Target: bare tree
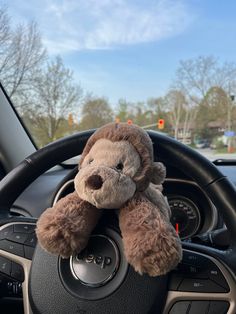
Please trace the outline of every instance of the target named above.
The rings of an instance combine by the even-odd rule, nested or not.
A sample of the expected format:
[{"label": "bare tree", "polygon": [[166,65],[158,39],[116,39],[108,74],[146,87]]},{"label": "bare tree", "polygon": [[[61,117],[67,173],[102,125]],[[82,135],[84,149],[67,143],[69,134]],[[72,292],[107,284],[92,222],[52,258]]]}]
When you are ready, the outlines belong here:
[{"label": "bare tree", "polygon": [[165,98],[166,106],[166,107],[169,112],[169,119],[172,126],[174,130],[174,136],[177,140],[178,134],[180,123],[183,117],[184,111],[184,107],[186,102],[184,94],[180,91],[176,90],[170,90],[166,96]]},{"label": "bare tree", "polygon": [[31,83],[39,68],[45,60],[46,56],[46,51],[43,47],[40,34],[37,25],[33,22],[26,25],[22,23],[12,30],[10,20],[5,7],[1,7],[0,10],[0,78],[10,97],[14,97],[18,100],[15,103],[19,105],[22,97],[26,98],[26,92],[32,87]]},{"label": "bare tree", "polygon": [[0,55],[1,57],[4,52],[4,49],[7,42],[9,41],[10,37],[10,19],[8,15],[5,7],[1,7],[3,8],[0,8]]},{"label": "bare tree", "polygon": [[183,134],[182,139],[185,144],[187,138],[192,137],[191,130],[193,128],[193,124],[196,118],[197,114],[197,107],[193,105],[192,107],[189,103],[185,108],[185,112],[183,124]]},{"label": "bare tree", "polygon": [[217,86],[225,90],[228,94],[232,93],[235,89],[236,85],[236,64],[232,63],[225,63],[220,65],[218,61],[215,57],[211,56],[199,56],[198,58],[181,61],[176,73],[174,84],[175,88],[176,88],[184,92],[184,94],[194,102],[199,104],[213,86]]},{"label": "bare tree", "polygon": [[195,101],[195,100],[204,98],[206,94],[210,87],[214,85],[214,83],[217,61],[213,56],[204,57],[200,56],[199,58],[186,60],[185,61],[181,60],[178,68],[176,74],[174,85],[177,89],[181,90],[187,96]]},{"label": "bare tree", "polygon": [[73,72],[64,66],[62,59],[60,57],[56,57],[56,59],[50,62],[45,69],[40,71],[38,76],[34,81],[34,93],[32,97],[33,102],[28,107],[28,113],[30,113],[30,118],[41,132],[44,133],[47,142],[54,140],[61,124],[68,119],[69,114],[76,112],[79,110],[80,101],[82,97],[82,88],[78,85],[74,83]]},{"label": "bare tree", "polygon": [[[181,61],[176,73],[176,76],[174,86],[183,92],[186,96],[187,102],[189,102],[197,105],[194,115],[195,116],[198,109],[203,112],[208,111],[207,106],[212,108],[213,95],[216,95],[222,102],[222,106],[218,105],[218,109],[221,108],[221,110],[217,110],[211,115],[206,115],[201,122],[205,121],[206,124],[202,123],[201,133],[205,133],[208,122],[213,120],[213,116],[217,120],[222,120],[222,107],[223,105],[225,110],[225,114],[227,117],[227,127],[230,131],[232,126],[233,108],[234,104],[229,96],[236,93],[236,63],[228,63],[220,64],[216,58],[212,56],[201,56],[197,58]],[[222,91],[224,91],[224,96],[222,99]],[[210,121],[206,121],[208,117]],[[203,106],[205,102],[206,106]],[[197,115],[201,116],[202,114]]]},{"label": "bare tree", "polygon": [[189,136],[190,130],[195,119],[196,115],[196,106],[188,101],[186,97],[181,90],[170,90],[167,94],[165,98],[166,107],[169,113],[168,114],[169,119],[172,126],[174,130],[174,136],[177,140],[180,136],[179,135],[180,128],[181,130],[181,138],[184,143]]}]

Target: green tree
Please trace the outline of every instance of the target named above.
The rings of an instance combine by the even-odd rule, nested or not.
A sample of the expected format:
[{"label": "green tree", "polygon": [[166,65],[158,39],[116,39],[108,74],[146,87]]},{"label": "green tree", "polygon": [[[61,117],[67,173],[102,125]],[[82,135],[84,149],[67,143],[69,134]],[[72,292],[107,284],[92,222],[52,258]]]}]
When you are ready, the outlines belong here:
[{"label": "green tree", "polygon": [[[223,129],[227,128],[227,120],[226,118],[229,111],[228,105],[232,111],[232,103],[230,99],[227,95],[223,88],[216,86],[212,86],[207,92],[205,96],[199,105],[197,116],[197,132],[200,138],[206,138],[211,140],[217,135],[219,134],[219,129]],[[230,120],[231,122],[234,116],[230,115]]]},{"label": "green tree", "polygon": [[162,97],[158,97],[156,98],[150,98],[147,100],[147,104],[148,110],[152,111],[153,115],[154,117],[155,115],[155,120],[163,117],[163,114],[164,116],[166,112],[166,108],[165,99]]},{"label": "green tree", "polygon": [[134,112],[133,114],[134,104],[132,103],[125,100],[127,99],[119,99],[116,112],[115,111],[116,117],[120,119],[120,122],[126,122],[130,119],[133,120],[134,118]]},{"label": "green tree", "polygon": [[114,115],[109,103],[107,99],[102,97],[95,97],[90,95],[85,98],[81,112],[82,119],[81,120],[79,124],[79,130],[83,130],[100,127],[105,124],[113,121],[114,119]]}]

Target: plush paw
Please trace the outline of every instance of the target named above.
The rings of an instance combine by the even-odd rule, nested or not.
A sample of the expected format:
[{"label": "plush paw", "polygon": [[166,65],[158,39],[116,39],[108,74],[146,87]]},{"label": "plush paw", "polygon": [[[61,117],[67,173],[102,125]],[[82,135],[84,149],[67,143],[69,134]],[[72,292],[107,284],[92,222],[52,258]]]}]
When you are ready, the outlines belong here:
[{"label": "plush paw", "polygon": [[153,237],[153,241],[149,238],[144,237],[144,239],[133,239],[133,244],[130,246],[126,246],[125,253],[128,261],[134,268],[137,272],[141,274],[146,273],[150,276],[158,276],[163,275],[167,273],[175,267],[180,261],[182,257],[182,253],[180,241],[168,235],[167,238],[160,236],[157,238]]},{"label": "plush paw", "polygon": [[73,221],[72,221],[67,217],[63,217],[60,215],[55,215],[55,212],[50,208],[43,213],[38,221],[36,231],[39,243],[46,251],[53,254],[60,255],[65,258],[69,257],[73,252],[79,252],[83,250],[86,246],[89,238],[88,234],[82,233],[83,230],[79,230],[79,227],[74,225]]},{"label": "plush paw", "polygon": [[157,276],[164,275],[177,266],[180,261],[182,257],[182,253],[181,244],[178,238],[170,234],[163,233],[157,235],[151,232],[145,235],[141,234],[137,234],[130,238],[129,241],[124,241],[125,253],[127,260],[134,268],[137,272],[141,274],[146,273],[151,276]]},{"label": "plush paw", "polygon": [[141,195],[130,201],[126,207],[121,210],[120,215],[120,227],[122,232],[125,256],[128,262],[133,266],[135,270],[141,274],[146,273],[152,276],[157,276],[166,274],[178,264],[182,257],[182,250],[180,240],[175,230],[165,215],[163,215],[156,205],[151,202]]},{"label": "plush paw", "polygon": [[50,253],[60,255],[65,258],[70,256],[74,252],[81,252],[86,246],[90,235],[101,215],[103,212],[87,202],[80,199],[75,191],[61,199],[51,208],[49,208],[43,212],[37,223],[36,232],[40,246]]}]

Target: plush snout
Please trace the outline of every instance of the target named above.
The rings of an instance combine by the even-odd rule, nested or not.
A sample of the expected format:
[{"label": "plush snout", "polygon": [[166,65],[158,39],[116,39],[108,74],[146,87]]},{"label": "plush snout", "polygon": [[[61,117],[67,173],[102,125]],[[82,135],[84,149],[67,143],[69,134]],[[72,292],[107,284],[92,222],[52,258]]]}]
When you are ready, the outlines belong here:
[{"label": "plush snout", "polygon": [[85,200],[92,204],[98,208],[103,208],[114,209],[119,208],[128,200],[133,196],[136,190],[136,185],[134,181],[128,176],[110,167],[104,166],[97,166],[95,167],[85,167],[81,169],[75,178],[75,187],[76,191],[81,199]]},{"label": "plush snout", "polygon": [[85,184],[89,189],[93,190],[97,190],[101,188],[103,184],[103,180],[101,176],[96,174],[94,175],[89,176],[85,183]]}]

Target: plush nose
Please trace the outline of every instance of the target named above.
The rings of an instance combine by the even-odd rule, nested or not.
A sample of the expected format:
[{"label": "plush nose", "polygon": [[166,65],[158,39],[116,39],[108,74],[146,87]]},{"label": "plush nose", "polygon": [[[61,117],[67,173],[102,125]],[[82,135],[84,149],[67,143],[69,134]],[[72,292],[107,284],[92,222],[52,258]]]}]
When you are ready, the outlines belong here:
[{"label": "plush nose", "polygon": [[103,184],[103,181],[101,176],[99,175],[92,175],[87,179],[86,184],[90,189],[97,190],[101,188]]}]

